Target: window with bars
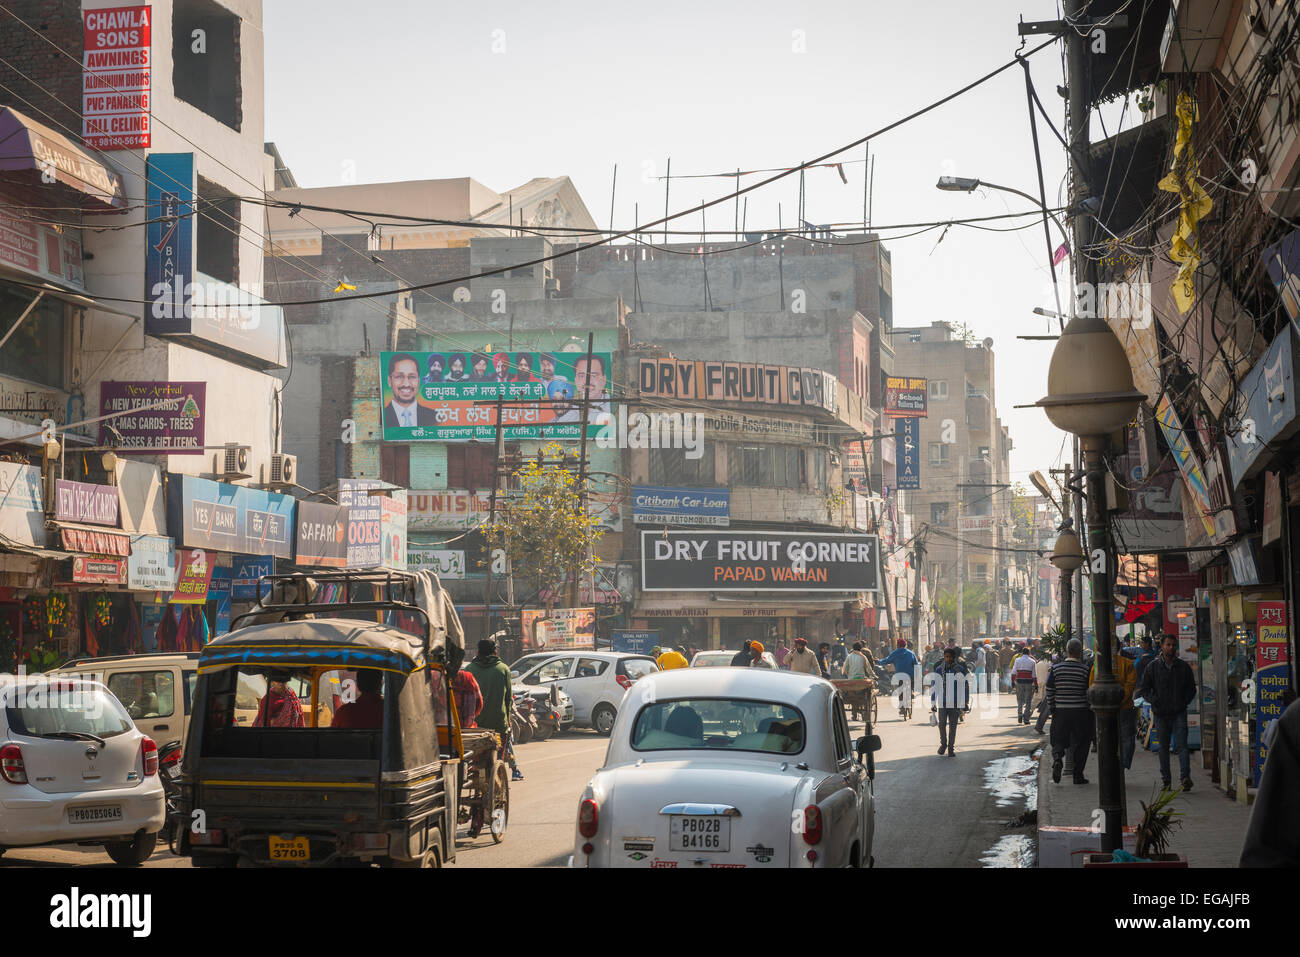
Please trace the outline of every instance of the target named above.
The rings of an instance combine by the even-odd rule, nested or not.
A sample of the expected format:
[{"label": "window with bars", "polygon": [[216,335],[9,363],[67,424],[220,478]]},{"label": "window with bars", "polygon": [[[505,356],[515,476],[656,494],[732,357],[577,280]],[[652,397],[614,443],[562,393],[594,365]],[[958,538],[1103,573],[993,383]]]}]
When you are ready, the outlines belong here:
[{"label": "window with bars", "polygon": [[716,445],[711,441],[704,441],[703,454],[697,459],[687,458],[685,449],[653,449],[649,451],[649,480],[651,484],[670,487],[712,487],[716,485],[715,468]]}]

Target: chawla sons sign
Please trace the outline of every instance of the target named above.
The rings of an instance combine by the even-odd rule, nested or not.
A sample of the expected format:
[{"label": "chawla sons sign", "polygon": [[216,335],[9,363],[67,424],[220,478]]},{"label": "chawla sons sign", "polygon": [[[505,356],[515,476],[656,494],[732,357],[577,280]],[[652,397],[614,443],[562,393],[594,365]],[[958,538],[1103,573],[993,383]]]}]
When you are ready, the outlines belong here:
[{"label": "chawla sons sign", "polygon": [[646,530],[641,539],[643,590],[704,591],[759,591],[782,590],[859,592],[879,590],[879,543],[875,535],[816,533],[654,531]]}]

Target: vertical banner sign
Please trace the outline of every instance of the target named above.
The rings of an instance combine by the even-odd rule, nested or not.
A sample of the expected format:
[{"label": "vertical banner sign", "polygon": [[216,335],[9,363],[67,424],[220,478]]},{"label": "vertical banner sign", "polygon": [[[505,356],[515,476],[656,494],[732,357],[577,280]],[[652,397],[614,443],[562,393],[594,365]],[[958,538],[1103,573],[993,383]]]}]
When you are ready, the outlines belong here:
[{"label": "vertical banner sign", "polygon": [[216,553],[198,549],[179,549],[175,551],[178,565],[176,576],[177,584],[170,600],[171,604],[205,604],[215,564]]},{"label": "vertical banner sign", "polygon": [[218,567],[213,569],[209,587],[209,597],[217,602],[215,621],[214,638],[226,634],[230,631],[231,617],[232,583],[232,569],[228,567]]},{"label": "vertical banner sign", "polygon": [[1265,733],[1270,724],[1280,718],[1284,708],[1282,697],[1287,687],[1288,657],[1287,631],[1288,627],[1288,607],[1286,601],[1266,601],[1257,604],[1256,672],[1255,676],[1257,729],[1254,768],[1254,787],[1259,786],[1269,749],[1264,745]]},{"label": "vertical banner sign", "polygon": [[150,147],[151,11],[149,5],[83,10],[83,144],[98,150],[146,149]]},{"label": "vertical banner sign", "polygon": [[919,448],[919,417],[901,417],[894,420],[898,452],[896,487],[901,490],[919,490],[921,462]]},{"label": "vertical banner sign", "polygon": [[380,496],[372,496],[368,494],[370,490],[382,488],[385,483],[377,479],[361,479],[339,478],[338,483],[338,503],[350,509],[347,531],[347,568],[368,568],[381,566],[381,515]]},{"label": "vertical banner sign", "polygon": [[144,299],[152,305],[146,310],[146,332],[152,335],[190,333],[192,310],[186,288],[194,283],[195,261],[193,230],[193,215],[195,195],[195,169],[193,153],[154,153],[147,158],[145,274]]}]

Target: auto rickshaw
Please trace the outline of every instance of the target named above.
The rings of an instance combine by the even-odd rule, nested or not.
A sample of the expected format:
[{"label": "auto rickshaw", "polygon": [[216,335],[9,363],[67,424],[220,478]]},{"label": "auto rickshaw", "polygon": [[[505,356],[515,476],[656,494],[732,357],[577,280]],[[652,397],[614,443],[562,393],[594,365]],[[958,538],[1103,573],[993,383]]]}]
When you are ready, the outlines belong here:
[{"label": "auto rickshaw", "polygon": [[438,867],[455,858],[459,768],[464,752],[449,679],[464,657],[461,625],[434,574],[426,571],[409,575],[368,572],[264,577],[272,598],[235,620],[233,631],[208,643],[199,660],[190,732],[184,751],[175,853],[190,856],[195,866],[347,866]]}]

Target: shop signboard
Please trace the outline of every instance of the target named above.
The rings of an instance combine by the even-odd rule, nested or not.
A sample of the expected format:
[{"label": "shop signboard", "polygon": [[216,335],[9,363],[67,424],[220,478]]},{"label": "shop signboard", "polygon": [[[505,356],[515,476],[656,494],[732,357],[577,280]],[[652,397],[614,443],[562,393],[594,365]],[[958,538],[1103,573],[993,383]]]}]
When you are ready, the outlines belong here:
[{"label": "shop signboard", "polygon": [[151,8],[148,4],[83,10],[83,44],[82,143],[97,150],[145,150],[150,147],[151,34]]},{"label": "shop signboard", "polygon": [[128,560],[128,589],[136,591],[160,591],[169,592],[175,590],[175,554],[173,538],[159,536],[140,536],[132,538],[131,554]]},{"label": "shop signboard", "polygon": [[446,489],[442,490],[413,490],[408,493],[408,531],[447,531],[471,529],[486,523],[490,513],[490,492],[486,490]]},{"label": "shop signboard", "polygon": [[851,479],[859,489],[867,486],[867,472],[863,452],[863,443],[870,449],[871,442],[853,440],[845,440],[841,446],[841,457],[843,476],[845,484]]},{"label": "shop signboard", "polygon": [[338,503],[349,508],[347,568],[371,568],[380,566],[381,540],[381,513],[379,501],[382,496],[373,495],[369,492],[386,488],[388,484],[378,479],[363,479],[339,478],[338,483]]},{"label": "shop signboard", "polygon": [[118,525],[118,495],[116,487],[56,479],[56,520],[70,522],[114,526]]},{"label": "shop signboard", "polygon": [[[1214,541],[1217,533],[1212,514],[1207,482],[1198,457],[1189,440],[1178,415],[1167,395],[1162,393],[1156,412],[1156,418],[1174,459],[1183,477],[1184,487],[1196,506],[1200,521],[1208,539]],[[1194,544],[1189,534],[1188,547]]]},{"label": "shop signboard", "polygon": [[[100,423],[99,444],[113,446],[117,455],[168,453],[173,454],[198,455],[204,454],[206,411],[206,381],[152,381],[106,381],[100,384],[100,416],[114,416]],[[110,426],[118,433],[115,437],[108,430]]]},{"label": "shop signboard", "polygon": [[639,359],[638,364],[638,389],[641,397],[673,399],[712,403],[790,406],[837,411],[838,380],[830,373],[812,368],[712,360],[668,359]]},{"label": "shop signboard", "polygon": [[921,486],[920,481],[921,469],[919,417],[901,417],[894,420],[898,453],[898,461],[896,467],[896,488],[900,490],[919,490]]},{"label": "shop signboard", "polygon": [[699,489],[650,486],[633,486],[633,515],[635,524],[658,524],[729,527],[729,489]]},{"label": "shop signboard", "polygon": [[176,575],[176,588],[169,601],[173,604],[205,604],[217,556],[212,552],[201,549],[178,549],[176,553],[177,570]]},{"label": "shop signboard", "polygon": [[883,415],[887,417],[915,418],[927,416],[928,381],[925,377],[887,376],[885,383],[885,393]]},{"label": "shop signboard", "polygon": [[212,568],[212,576],[209,584],[208,599],[216,601],[216,608],[214,636],[224,635],[230,631],[231,617],[232,587],[232,567],[218,567]]},{"label": "shop signboard", "polygon": [[269,555],[261,556],[237,555],[232,558],[232,579],[231,594],[234,601],[254,602],[258,600],[258,588],[261,578],[274,574],[274,556]]},{"label": "shop signboard", "polygon": [[269,554],[286,559],[292,558],[295,501],[291,496],[266,490],[233,485],[187,475],[171,474],[168,486],[168,526],[176,534],[178,547],[187,548],[204,548],[231,553]]},{"label": "shop signboard", "polygon": [[379,498],[380,511],[381,563],[382,568],[405,572],[408,568],[407,549],[407,503],[405,490],[395,490]]},{"label": "shop signboard", "polygon": [[616,631],[612,633],[612,641],[611,650],[617,653],[644,654],[649,654],[660,642],[658,630],[643,630],[639,631]]},{"label": "shop signboard", "polygon": [[408,570],[416,572],[426,568],[436,573],[442,581],[464,580],[466,569],[466,554],[464,550],[455,550],[421,545],[408,542],[407,551]]},{"label": "shop signboard", "polygon": [[1253,538],[1245,537],[1226,548],[1233,579],[1233,583],[1237,585],[1256,585],[1260,584],[1258,557]]},{"label": "shop signboard", "polygon": [[46,536],[41,471],[39,467],[6,462],[0,462],[0,535],[19,544],[31,546],[45,546]]},{"label": "shop signboard", "polygon": [[75,556],[73,560],[73,573],[72,580],[76,583],[126,585],[128,581],[127,559],[92,556]]},{"label": "shop signboard", "polygon": [[1242,381],[1238,391],[1234,419],[1241,427],[1229,432],[1227,440],[1229,464],[1234,489],[1244,480],[1256,474],[1268,458],[1260,456],[1266,449],[1286,441],[1299,429],[1295,391],[1296,334],[1289,323]]},{"label": "shop signboard", "polygon": [[164,535],[166,531],[166,503],[162,485],[160,469],[156,466],[119,457],[114,467],[116,486],[119,502],[119,513],[123,530],[132,533],[155,535]]},{"label": "shop signboard", "polygon": [[1257,735],[1254,768],[1254,786],[1258,788],[1269,750],[1264,743],[1269,725],[1279,719],[1285,707],[1283,698],[1288,686],[1288,607],[1286,601],[1265,601],[1257,604],[1256,670],[1255,674]]},{"label": "shop signboard", "polygon": [[875,535],[808,532],[643,530],[641,534],[642,591],[701,591],[878,592],[880,573],[879,541]]},{"label": "shop signboard", "polygon": [[1282,524],[1281,481],[1279,471],[1265,472],[1264,481],[1264,501],[1262,527],[1262,545],[1267,546],[1281,540]]},{"label": "shop signboard", "polygon": [[296,556],[295,560],[297,565],[337,568],[345,568],[347,563],[347,529],[349,517],[349,507],[310,502],[299,501],[297,505]]},{"label": "shop signboard", "polygon": [[195,196],[195,166],[193,153],[153,153],[147,157],[145,266],[145,332],[152,335],[188,334],[191,328],[192,308],[192,288],[195,282],[194,208]]},{"label": "shop signboard", "polygon": [[585,352],[463,352],[453,348],[430,352],[382,352],[380,398],[384,441],[495,441],[497,430],[497,410],[493,402],[500,397],[508,404],[500,411],[504,440],[578,440],[582,438],[582,410],[579,402],[585,389],[590,399],[586,429],[588,438],[596,438],[602,426],[610,422],[610,352],[594,352],[589,363]]},{"label": "shop signboard", "polygon": [[594,649],[596,613],[593,607],[554,609],[548,616],[545,609],[525,609],[521,612],[522,642],[525,651],[561,651]]},{"label": "shop signboard", "polygon": [[0,210],[0,262],[32,276],[84,290],[83,256],[79,228],[64,228],[61,233],[52,226],[29,219],[10,215]]}]

